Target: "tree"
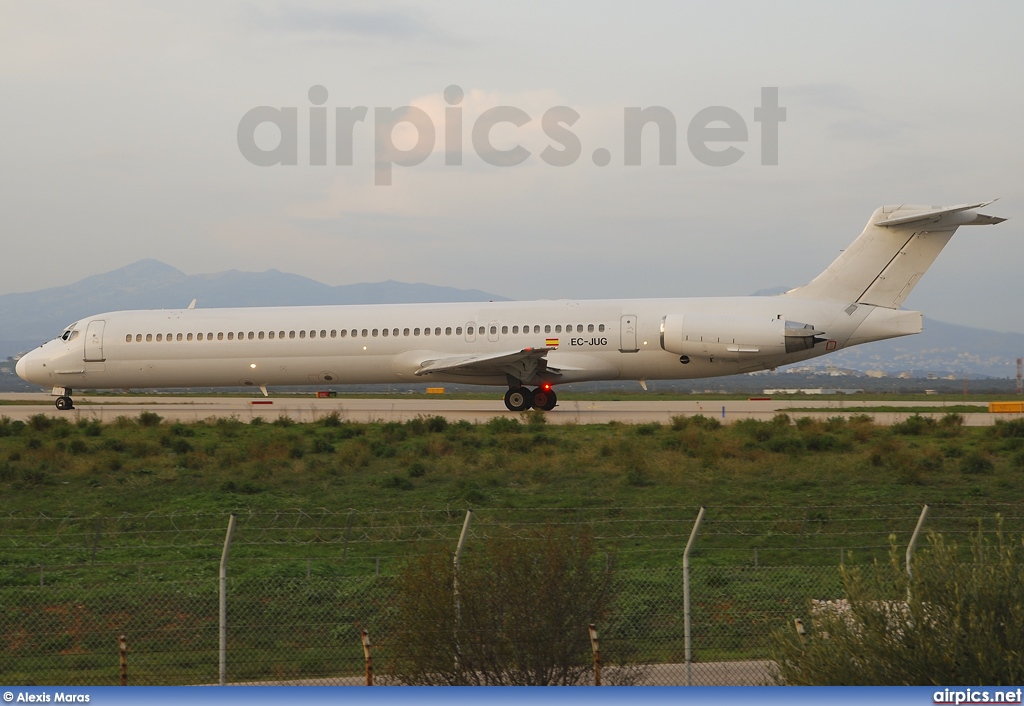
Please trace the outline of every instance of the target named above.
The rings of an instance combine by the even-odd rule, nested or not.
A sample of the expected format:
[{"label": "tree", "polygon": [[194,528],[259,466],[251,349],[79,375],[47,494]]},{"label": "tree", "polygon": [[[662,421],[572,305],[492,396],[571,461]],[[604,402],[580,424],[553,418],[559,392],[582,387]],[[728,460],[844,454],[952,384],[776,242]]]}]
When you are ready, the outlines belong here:
[{"label": "tree", "polygon": [[1024,682],[1024,574],[1020,539],[1006,539],[1000,530],[992,543],[979,532],[971,537],[969,561],[955,543],[947,543],[940,534],[930,534],[928,547],[913,562],[911,579],[901,565],[894,545],[888,567],[876,564],[868,570],[854,568],[843,570],[845,600],[815,603],[803,623],[812,627],[801,637],[791,629],[776,633],[773,656],[778,668],[776,682],[795,685],[910,685],[963,684],[1012,685]]}]

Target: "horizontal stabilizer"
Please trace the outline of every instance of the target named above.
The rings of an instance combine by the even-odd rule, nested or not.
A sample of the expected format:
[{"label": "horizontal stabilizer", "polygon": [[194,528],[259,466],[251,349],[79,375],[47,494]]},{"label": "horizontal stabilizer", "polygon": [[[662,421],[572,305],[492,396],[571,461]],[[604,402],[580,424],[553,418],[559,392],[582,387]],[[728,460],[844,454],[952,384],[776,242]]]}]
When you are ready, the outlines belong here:
[{"label": "horizontal stabilizer", "polygon": [[[988,201],[949,207],[938,207],[904,216],[885,218],[874,222],[874,226],[889,227],[916,224],[937,223],[945,216],[984,207],[993,203],[996,199]],[[974,218],[966,219],[956,225],[984,225],[995,224],[1005,221],[1005,218],[986,216],[982,214],[971,214]],[[903,212],[901,208],[897,213]]]}]

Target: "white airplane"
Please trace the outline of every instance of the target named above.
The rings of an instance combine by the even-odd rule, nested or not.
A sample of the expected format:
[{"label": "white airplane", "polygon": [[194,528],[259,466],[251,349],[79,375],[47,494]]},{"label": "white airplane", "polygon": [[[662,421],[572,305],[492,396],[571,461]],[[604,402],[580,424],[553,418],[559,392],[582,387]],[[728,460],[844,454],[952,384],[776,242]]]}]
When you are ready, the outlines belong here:
[{"label": "white airplane", "polygon": [[976,212],[992,201],[947,207],[897,205],[878,208],[859,237],[827,269],[806,285],[772,297],[600,300],[196,309],[144,310],[103,313],[70,324],[60,336],[20,358],[15,372],[26,381],[52,388],[58,410],[73,409],[72,389],[254,386],[266,395],[268,386],[435,381],[507,386],[504,401],[509,410],[552,409],[558,401],[553,385],[585,381],[679,379],[729,375],[768,369],[813,358],[854,345],[921,332],[922,313],[898,309],[959,226],[993,224],[1006,220]]}]

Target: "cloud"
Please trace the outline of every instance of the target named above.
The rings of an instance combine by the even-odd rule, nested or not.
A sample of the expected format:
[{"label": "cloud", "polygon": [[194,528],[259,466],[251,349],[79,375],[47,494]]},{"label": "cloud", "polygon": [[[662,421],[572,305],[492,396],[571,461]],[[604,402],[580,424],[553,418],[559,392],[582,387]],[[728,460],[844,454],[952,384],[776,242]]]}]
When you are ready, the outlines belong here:
[{"label": "cloud", "polygon": [[332,35],[341,37],[404,41],[423,40],[446,43],[462,43],[448,33],[436,26],[419,11],[407,9],[398,10],[380,9],[323,9],[285,4],[272,12],[253,12],[252,21],[256,27],[274,35],[285,33],[306,35],[321,38]]}]

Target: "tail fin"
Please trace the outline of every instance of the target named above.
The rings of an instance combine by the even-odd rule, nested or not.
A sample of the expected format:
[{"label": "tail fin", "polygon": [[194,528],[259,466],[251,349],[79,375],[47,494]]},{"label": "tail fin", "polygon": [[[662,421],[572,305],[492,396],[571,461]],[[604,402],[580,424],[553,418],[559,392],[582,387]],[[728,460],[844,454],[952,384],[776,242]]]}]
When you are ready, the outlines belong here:
[{"label": "tail fin", "polygon": [[992,201],[948,207],[936,207],[903,205],[882,207],[876,210],[861,234],[827,269],[806,285],[789,291],[784,296],[815,299],[833,299],[896,309],[900,306],[959,226],[997,224],[1006,219],[979,214],[975,210],[993,202]]}]

